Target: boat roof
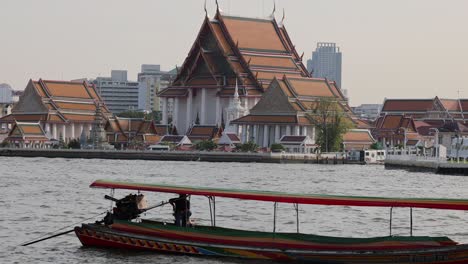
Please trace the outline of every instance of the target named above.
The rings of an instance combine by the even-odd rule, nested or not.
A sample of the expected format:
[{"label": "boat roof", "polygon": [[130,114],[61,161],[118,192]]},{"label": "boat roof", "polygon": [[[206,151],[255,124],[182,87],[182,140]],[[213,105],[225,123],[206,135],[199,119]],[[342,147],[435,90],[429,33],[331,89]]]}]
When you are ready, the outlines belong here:
[{"label": "boat roof", "polygon": [[328,205],[351,206],[390,207],[406,207],[457,210],[468,210],[468,200],[464,199],[447,199],[425,198],[401,198],[379,197],[353,196],[328,195],[320,194],[299,194],[280,192],[249,190],[197,187],[160,184],[153,184],[126,182],[104,180],[97,180],[89,186],[93,188],[121,189],[168,193],[220,197],[273,202],[305,204]]}]

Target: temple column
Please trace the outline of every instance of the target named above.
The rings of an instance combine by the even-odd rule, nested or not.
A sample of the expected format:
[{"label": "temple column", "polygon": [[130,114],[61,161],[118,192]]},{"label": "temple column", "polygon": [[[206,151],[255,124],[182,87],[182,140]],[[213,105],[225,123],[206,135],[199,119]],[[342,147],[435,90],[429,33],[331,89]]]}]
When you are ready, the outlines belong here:
[{"label": "temple column", "polygon": [[[192,109],[193,97],[193,93],[192,89],[188,89],[187,105],[186,112],[186,132],[190,128],[192,119]],[[181,133],[185,134],[185,132],[180,131],[178,132],[183,132]]]},{"label": "temple column", "polygon": [[71,125],[71,138],[74,139],[75,139],[75,124],[73,123],[71,123],[70,127]]},{"label": "temple column", "polygon": [[242,125],[240,126],[241,130],[241,140],[243,143],[247,142],[247,139],[245,131],[246,125]]},{"label": "temple column", "polygon": [[294,128],[294,135],[299,136],[300,134],[300,126],[298,125],[297,124]]},{"label": "temple column", "polygon": [[201,104],[200,123],[201,125],[205,125],[206,123],[206,88],[202,88],[201,91]]},{"label": "temple column", "polygon": [[62,129],[62,136],[64,141],[66,142],[67,140],[66,141],[67,136],[66,131],[66,124],[63,124]]},{"label": "temple column", "polygon": [[51,124],[47,123],[45,125],[45,129],[44,127],[46,134],[47,134],[51,132],[50,129],[50,125]]},{"label": "temple column", "polygon": [[57,125],[55,122],[53,125],[53,137],[54,139],[58,139],[57,130]]},{"label": "temple column", "polygon": [[286,134],[287,136],[291,135],[291,128],[288,124],[286,127]]},{"label": "temple column", "polygon": [[281,126],[277,125],[275,127],[275,143],[279,142],[280,138],[280,127]]},{"label": "temple column", "polygon": [[80,137],[83,132],[84,127],[83,124],[80,124],[79,129]]},{"label": "temple column", "polygon": [[263,130],[263,147],[268,147],[269,128],[269,126],[268,125],[264,125]]},{"label": "temple column", "polygon": [[304,126],[302,131],[302,135],[307,136],[307,126]]},{"label": "temple column", "polygon": [[161,98],[162,108],[162,124],[165,124],[166,125],[168,121],[167,106],[167,97],[163,97]]},{"label": "temple column", "polygon": [[86,132],[87,135],[91,136],[90,133],[90,132],[92,129],[93,125],[91,124],[88,125],[88,130]]},{"label": "temple column", "polygon": [[[220,125],[221,123],[221,114],[222,116],[221,109],[220,98],[217,94],[216,99],[216,125]],[[220,90],[221,89],[218,89],[218,93]],[[229,124],[224,124],[227,125]]]},{"label": "temple column", "polygon": [[178,123],[179,109],[179,99],[180,98],[176,97],[174,99],[174,107],[172,119],[172,123],[177,127]]},{"label": "temple column", "polygon": [[256,142],[254,143],[259,144],[258,131],[258,125],[253,125],[253,142]]}]

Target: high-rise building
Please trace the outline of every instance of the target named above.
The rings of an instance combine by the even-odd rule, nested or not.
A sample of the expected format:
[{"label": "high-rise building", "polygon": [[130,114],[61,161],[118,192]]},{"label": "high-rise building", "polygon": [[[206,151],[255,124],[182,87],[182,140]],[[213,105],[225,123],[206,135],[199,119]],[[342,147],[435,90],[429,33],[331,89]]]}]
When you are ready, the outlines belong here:
[{"label": "high-rise building", "polygon": [[92,83],[96,85],[96,89],[99,93],[108,108],[112,113],[117,114],[125,111],[134,110],[138,110],[139,83],[134,81],[129,81],[127,78],[127,71],[123,70],[111,70],[111,77],[97,77]]},{"label": "high-rise building", "polygon": [[145,111],[149,112],[154,111],[161,111],[160,99],[157,95],[158,92],[169,85],[172,80],[176,75],[176,71],[168,71],[170,72],[161,71],[160,65],[146,64],[141,65],[141,71],[138,75],[139,89],[138,104],[138,108]]},{"label": "high-rise building", "polygon": [[340,89],[343,89],[341,79],[342,69],[341,71],[342,63],[342,55],[339,47],[337,47],[335,43],[319,42],[316,49],[312,54],[312,59],[307,61],[307,68],[309,72],[312,72],[312,77],[323,78],[327,78],[328,80],[335,81],[337,85]]},{"label": "high-rise building", "polygon": [[9,103],[13,102],[12,93],[13,95],[13,90],[10,85],[9,85],[5,83],[1,83],[0,86],[0,103]]}]

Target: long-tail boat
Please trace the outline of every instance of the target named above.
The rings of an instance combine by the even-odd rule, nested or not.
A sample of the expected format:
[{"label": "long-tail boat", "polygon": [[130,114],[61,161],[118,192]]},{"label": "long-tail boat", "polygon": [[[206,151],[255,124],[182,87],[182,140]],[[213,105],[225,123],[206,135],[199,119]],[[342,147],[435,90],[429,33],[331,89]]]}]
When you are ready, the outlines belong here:
[{"label": "long-tail boat", "polygon": [[[308,204],[338,206],[402,207],[459,210],[468,210],[468,200],[454,199],[438,199],[420,198],[416,199],[300,194],[273,192],[191,187],[156,184],[147,184],[98,180],[90,185],[95,188],[117,189],[204,196],[208,198],[210,206],[211,225],[178,226],[174,224],[137,218],[145,209],[138,209],[138,205],[132,205],[128,214],[128,207],[109,213],[104,220],[75,227],[75,232],[83,245],[109,248],[145,250],[161,253],[177,253],[181,254],[266,259],[284,261],[297,261],[309,263],[362,264],[405,263],[434,263],[455,264],[468,263],[468,244],[460,244],[446,237],[412,236],[412,212],[411,215],[411,236],[392,236],[364,238],[355,238],[333,237],[299,233],[299,204]],[[219,197],[274,202],[274,215],[273,232],[262,232],[233,229],[216,226],[215,197]],[[295,205],[297,220],[297,233],[276,233],[276,213],[277,203],[291,203]],[[107,198],[117,201],[117,207],[132,203],[133,199],[120,200],[107,196]]]}]

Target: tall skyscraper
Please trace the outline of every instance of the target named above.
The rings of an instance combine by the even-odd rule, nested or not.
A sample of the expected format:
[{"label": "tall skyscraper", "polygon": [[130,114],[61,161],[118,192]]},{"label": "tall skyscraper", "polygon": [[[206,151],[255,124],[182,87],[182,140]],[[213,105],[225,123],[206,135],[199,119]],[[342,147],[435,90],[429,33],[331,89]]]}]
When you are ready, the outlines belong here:
[{"label": "tall skyscraper", "polygon": [[341,77],[342,57],[339,47],[337,47],[335,43],[319,42],[316,49],[312,54],[312,59],[307,61],[307,67],[309,72],[313,71],[313,77],[322,78],[327,78],[328,80],[335,81],[338,87],[342,89]]}]

